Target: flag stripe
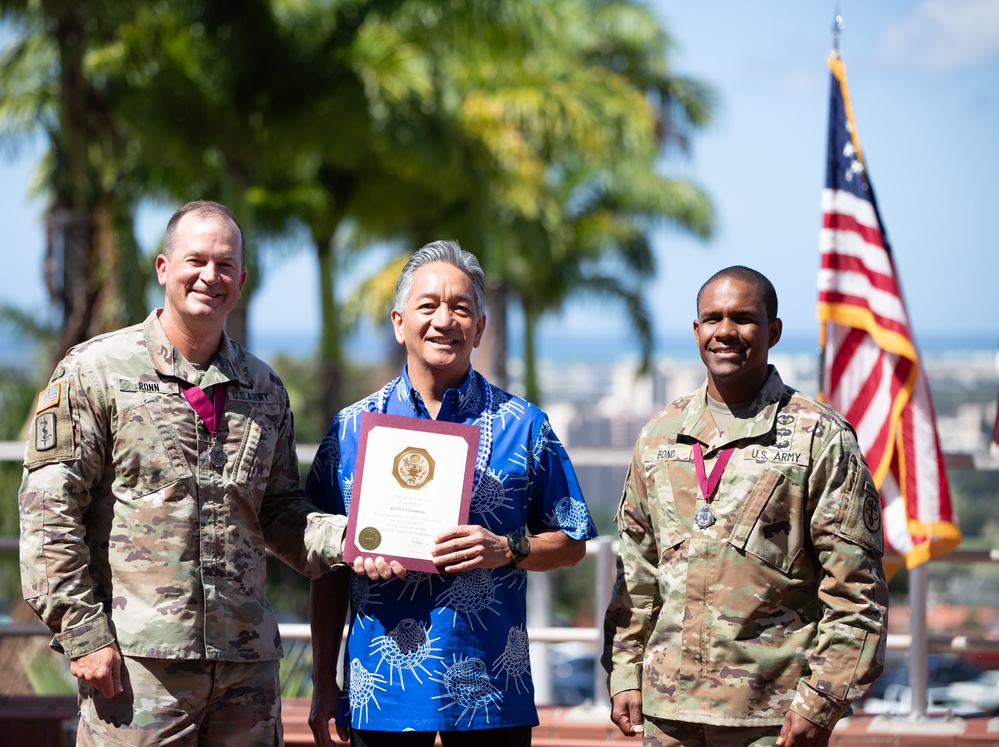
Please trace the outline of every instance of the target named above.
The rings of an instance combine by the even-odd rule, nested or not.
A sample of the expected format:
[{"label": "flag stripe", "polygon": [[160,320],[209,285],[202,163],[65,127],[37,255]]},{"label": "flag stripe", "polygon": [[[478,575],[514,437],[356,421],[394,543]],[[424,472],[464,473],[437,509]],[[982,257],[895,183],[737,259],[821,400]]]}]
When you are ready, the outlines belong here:
[{"label": "flag stripe", "polygon": [[[890,276],[872,270],[862,259],[855,256],[833,252],[827,252],[822,257],[819,284],[820,290],[831,288],[835,285],[841,288],[843,284],[837,282],[842,276],[850,279],[854,283],[866,282],[871,289],[881,293],[890,294],[897,304],[897,287],[893,280]],[[898,304],[902,313],[904,312]]]},{"label": "flag stripe", "polygon": [[849,232],[858,235],[866,244],[884,249],[883,237],[876,226],[864,225],[853,215],[841,212],[825,212],[824,217],[823,227],[828,230]]},{"label": "flag stripe", "polygon": [[[872,203],[868,200],[858,196],[849,191],[827,187],[823,190],[821,199],[823,213],[839,213],[853,216],[859,223],[865,226],[877,227],[880,232],[878,216]],[[879,237],[879,243],[883,242],[883,237]]]},{"label": "flag stripe", "polygon": [[884,247],[872,245],[862,240],[860,236],[855,233],[847,231],[835,231],[823,229],[820,235],[820,249],[823,255],[834,254],[853,257],[859,260],[870,272],[890,277],[894,271]]}]

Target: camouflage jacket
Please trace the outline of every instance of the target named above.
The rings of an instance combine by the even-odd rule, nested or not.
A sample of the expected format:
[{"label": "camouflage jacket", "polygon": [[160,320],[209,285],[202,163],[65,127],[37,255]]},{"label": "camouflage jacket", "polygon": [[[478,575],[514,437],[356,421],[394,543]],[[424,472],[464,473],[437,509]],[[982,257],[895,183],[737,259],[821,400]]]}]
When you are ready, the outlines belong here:
[{"label": "camouflage jacket", "polygon": [[[19,502],[21,526],[21,578],[24,597],[53,632],[55,648],[74,658],[116,641],[124,654],[141,657],[234,660],[272,660],[282,654],[276,619],[265,596],[265,546],[301,572],[317,577],[339,559],[345,519],[318,512],[300,489],[293,420],[284,384],[268,366],[226,337],[210,366],[200,372],[177,353],[163,331],[156,311],[142,324],[95,338],[72,349],[55,370],[48,388],[41,394],[28,438]],[[213,465],[208,453],[215,440],[180,390],[179,381],[197,382],[205,389],[225,383],[227,396],[218,438],[227,459],[221,467]]]},{"label": "camouflage jacket", "polygon": [[[645,426],[638,439],[616,519],[620,538],[619,573],[605,621],[604,665],[608,672],[611,694],[640,688],[644,713],[657,718],[726,726],[780,725],[788,708],[829,729],[878,677],[883,667],[888,592],[882,567],[883,539],[879,496],[850,427],[835,412],[785,385],[773,367],[746,417],[737,419],[721,434],[706,406],[706,387],[669,405]],[[723,448],[735,448],[710,504],[716,523],[702,530],[695,525],[694,512],[704,504],[695,470],[693,446],[701,443],[708,476]]]}]

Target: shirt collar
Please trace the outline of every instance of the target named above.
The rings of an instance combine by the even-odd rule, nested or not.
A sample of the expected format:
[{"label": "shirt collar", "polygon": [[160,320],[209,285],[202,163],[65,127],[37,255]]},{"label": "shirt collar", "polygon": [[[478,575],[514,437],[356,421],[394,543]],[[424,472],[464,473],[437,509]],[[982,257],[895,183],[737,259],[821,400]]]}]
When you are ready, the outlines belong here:
[{"label": "shirt collar", "polygon": [[[147,317],[143,324],[144,336],[150,361],[154,369],[162,375],[173,377],[192,383],[198,380],[200,372],[178,352],[168,338],[160,320],[162,309],[158,308]],[[219,351],[212,360],[200,383],[201,388],[206,388],[215,384],[239,381],[239,372],[243,368],[237,364],[237,355],[232,342],[223,330]]]},{"label": "shirt collar", "polygon": [[679,440],[690,442],[697,441],[707,446],[707,455],[736,441],[761,437],[772,431],[786,387],[774,365],[768,365],[768,377],[748,408],[745,417],[735,419],[724,433],[719,433],[707,406],[707,382],[704,383],[684,409],[682,425],[677,434]]},{"label": "shirt collar", "polygon": [[[449,388],[445,393],[437,419],[442,420],[454,421],[474,404],[476,388],[472,386],[473,379],[478,376],[470,366],[468,371],[460,385],[456,388]],[[405,399],[411,411],[421,417],[431,417],[418,391],[413,385],[408,374],[408,364],[404,364],[402,372],[402,385],[405,389],[406,395]],[[477,411],[472,410],[473,414],[478,415]]]}]

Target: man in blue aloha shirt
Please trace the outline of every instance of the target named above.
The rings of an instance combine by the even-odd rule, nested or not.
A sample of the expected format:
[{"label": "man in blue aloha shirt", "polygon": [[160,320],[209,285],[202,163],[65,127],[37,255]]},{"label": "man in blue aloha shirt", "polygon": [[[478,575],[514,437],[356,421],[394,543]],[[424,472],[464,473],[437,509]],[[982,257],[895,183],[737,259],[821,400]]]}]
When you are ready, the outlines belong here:
[{"label": "man in blue aloha shirt", "polygon": [[[397,563],[369,557],[356,559],[353,572],[333,572],[313,585],[311,605],[315,691],[310,722],[319,745],[332,745],[328,723],[335,714],[339,736],[356,747],[432,745],[439,731],[443,745],[515,747],[530,744],[532,726],[538,724],[530,668],[526,622],[527,572],[574,565],[585,555],[585,541],[597,535],[569,459],[542,410],[493,386],[471,367],[470,358],[485,329],[484,276],[476,258],[452,241],[435,241],[412,255],[399,276],[392,319],[398,343],[406,345],[407,363],[400,378],[338,414],[319,449],[307,481],[307,491],[320,508],[341,515],[349,512],[362,413],[369,412],[478,425],[480,430],[469,522],[436,536],[433,559],[446,573],[404,572]],[[336,684],[336,662],[349,598],[352,614],[344,659],[344,692]]]}]

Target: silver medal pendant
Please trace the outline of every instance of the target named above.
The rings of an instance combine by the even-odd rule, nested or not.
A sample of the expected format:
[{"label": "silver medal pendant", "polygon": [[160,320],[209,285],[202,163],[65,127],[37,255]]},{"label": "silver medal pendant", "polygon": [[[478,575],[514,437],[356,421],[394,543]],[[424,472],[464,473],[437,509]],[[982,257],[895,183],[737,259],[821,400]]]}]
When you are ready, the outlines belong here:
[{"label": "silver medal pendant", "polygon": [[225,465],[227,461],[226,455],[219,443],[214,443],[209,452],[209,461],[216,467],[221,467]]},{"label": "silver medal pendant", "polygon": [[706,529],[714,523],[715,519],[714,514],[708,506],[704,506],[696,511],[694,519],[696,526],[701,529]]}]

